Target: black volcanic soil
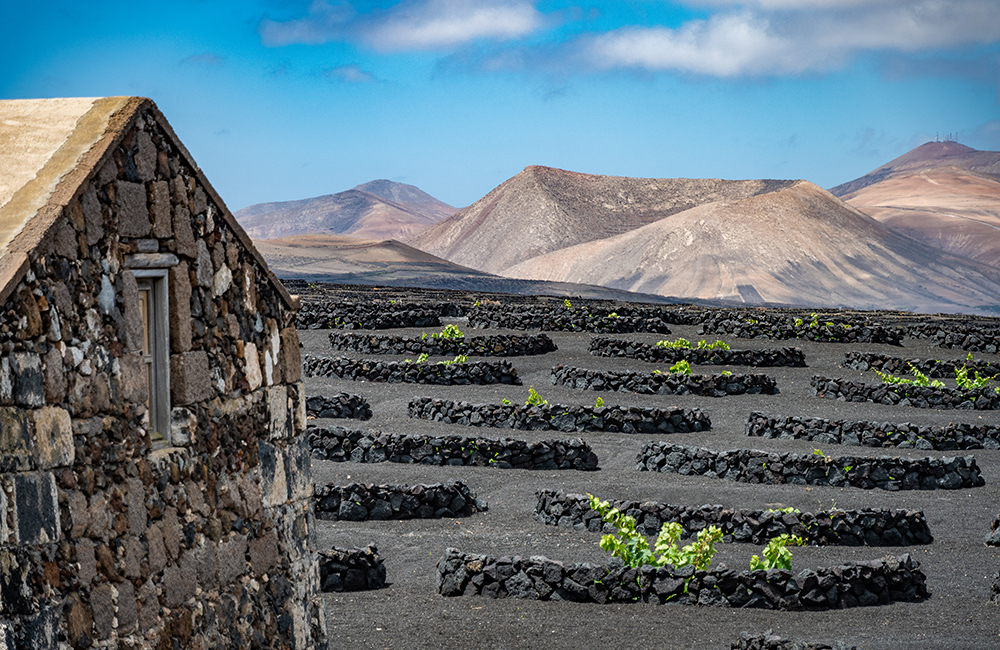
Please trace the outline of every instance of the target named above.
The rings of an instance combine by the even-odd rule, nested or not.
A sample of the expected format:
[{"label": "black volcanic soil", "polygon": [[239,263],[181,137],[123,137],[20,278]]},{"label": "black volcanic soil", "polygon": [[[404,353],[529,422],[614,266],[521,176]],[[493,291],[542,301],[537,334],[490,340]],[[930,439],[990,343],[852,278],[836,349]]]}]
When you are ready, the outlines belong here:
[{"label": "black volcanic soil", "polygon": [[[375,544],[385,559],[390,584],[383,590],[325,595],[330,646],[344,648],[670,648],[727,649],[742,631],[775,633],[797,641],[834,643],[840,641],[866,649],[1000,647],[1000,608],[989,603],[992,576],[1000,567],[1000,549],[985,547],[982,540],[1000,509],[1000,451],[975,450],[987,486],[971,490],[894,492],[795,486],[759,486],[712,479],[635,471],[635,455],[644,442],[663,439],[718,449],[745,447],[812,454],[810,442],[749,439],[743,434],[746,415],[754,409],[778,414],[934,424],[953,421],[1000,424],[1000,412],[938,411],[822,400],[809,396],[809,378],[816,374],[874,382],[873,375],[838,367],[846,351],[860,349],[918,358],[962,358],[963,352],[929,348],[925,343],[907,339],[903,348],[796,341],[807,355],[808,369],[759,369],[777,379],[781,395],[716,398],[646,396],[553,388],[549,383],[549,368],[559,363],[597,369],[652,370],[658,366],[627,359],[604,359],[588,355],[589,334],[549,333],[560,349],[545,356],[512,358],[525,386],[438,387],[305,378],[308,394],[358,393],[368,398],[375,416],[369,421],[317,420],[315,424],[381,429],[389,432],[503,436],[540,440],[554,434],[454,426],[407,418],[408,399],[424,395],[479,402],[524,401],[530,384],[553,404],[592,404],[599,395],[608,404],[699,407],[712,416],[711,432],[673,435],[581,434],[600,456],[598,472],[501,470],[488,468],[312,462],[316,484],[362,482],[408,484],[463,480],[490,505],[490,511],[461,519],[361,522],[318,522],[314,533],[317,549]],[[435,565],[447,547],[493,555],[541,555],[566,562],[604,562],[598,535],[545,526],[531,518],[537,490],[543,488],[679,504],[715,503],[733,507],[795,507],[800,509],[881,507],[923,509],[935,539],[931,545],[897,548],[795,548],[793,570],[873,559],[909,551],[921,564],[933,597],[923,602],[823,612],[784,612],[635,604],[602,605],[438,596]],[[747,569],[750,556],[763,548],[747,544],[722,545],[714,562]],[[817,445],[828,455],[850,454],[923,456],[949,453]],[[331,356],[326,330],[300,331],[303,352]],[[735,348],[771,347],[775,342],[727,340]],[[697,340],[694,327],[674,326],[672,336]],[[661,337],[635,333],[626,337],[651,343]],[[461,319],[450,319],[473,337],[487,332],[467,329]],[[420,335],[421,330],[392,330],[396,334]],[[695,367],[697,372],[721,371],[721,367]]]}]

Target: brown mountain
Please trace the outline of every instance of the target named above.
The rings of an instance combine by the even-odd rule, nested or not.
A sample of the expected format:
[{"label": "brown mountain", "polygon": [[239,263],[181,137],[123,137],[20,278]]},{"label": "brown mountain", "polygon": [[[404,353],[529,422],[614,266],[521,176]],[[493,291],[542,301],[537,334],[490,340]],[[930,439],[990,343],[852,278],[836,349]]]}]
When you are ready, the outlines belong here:
[{"label": "brown mountain", "polygon": [[978,151],[953,142],[932,142],[921,146],[865,176],[832,189],[833,194],[840,193],[841,198],[895,231],[952,254],[963,256],[994,267],[1000,266],[1000,152]]},{"label": "brown mountain", "polygon": [[619,235],[711,201],[739,199],[787,187],[791,182],[766,180],[728,181],[713,179],[655,179],[591,175],[538,166],[529,166],[524,171],[503,183],[474,204],[422,232],[407,242],[415,247],[453,262],[492,273],[504,274],[506,269],[528,259],[574,245]]},{"label": "brown mountain", "polygon": [[578,245],[524,261],[504,272],[512,277],[598,284],[627,290],[686,297],[862,308],[892,308],[917,311],[975,311],[1000,304],[1000,271],[947,254],[896,233],[809,182],[800,181],[779,191],[735,201],[719,201],[702,205],[621,235]]},{"label": "brown mountain", "polygon": [[371,239],[405,239],[454,213],[455,209],[413,186],[386,180],[375,180],[340,193],[293,201],[256,204],[235,212],[235,217],[252,238],[265,239],[312,233],[336,234]]}]

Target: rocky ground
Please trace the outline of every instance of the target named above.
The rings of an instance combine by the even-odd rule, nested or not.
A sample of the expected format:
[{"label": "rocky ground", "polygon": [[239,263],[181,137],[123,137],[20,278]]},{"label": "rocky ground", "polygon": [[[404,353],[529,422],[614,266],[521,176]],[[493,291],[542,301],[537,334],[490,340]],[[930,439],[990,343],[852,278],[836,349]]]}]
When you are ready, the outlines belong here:
[{"label": "rocky ground", "polygon": [[[726,649],[744,631],[759,633],[769,629],[784,637],[805,642],[845,643],[863,648],[1000,648],[1000,608],[990,602],[992,577],[1000,567],[1000,548],[985,547],[983,540],[1000,509],[1000,451],[977,450],[973,452],[986,480],[985,487],[964,490],[891,492],[845,488],[752,485],[722,480],[635,471],[635,455],[645,442],[660,440],[723,449],[742,447],[811,454],[816,446],[807,441],[766,440],[744,436],[745,417],[753,410],[785,415],[943,425],[952,422],[1000,424],[1000,412],[942,411],[829,401],[810,396],[809,379],[816,374],[875,383],[875,375],[838,367],[849,349],[911,357],[946,359],[965,358],[961,350],[937,350],[920,341],[905,339],[904,348],[795,341],[805,352],[809,368],[757,368],[776,379],[781,394],[724,397],[654,396],[574,390],[550,385],[550,369],[559,363],[592,369],[650,371],[660,366],[635,360],[592,357],[587,351],[591,334],[549,333],[559,350],[542,356],[511,358],[524,386],[427,386],[306,378],[308,394],[356,393],[368,399],[374,415],[369,421],[315,420],[315,424],[380,429],[387,432],[501,436],[540,440],[566,434],[474,428],[408,419],[406,406],[412,397],[427,396],[476,402],[525,401],[530,385],[553,404],[593,404],[598,395],[608,404],[699,407],[712,417],[712,431],[684,435],[580,433],[601,459],[599,472],[506,470],[474,467],[341,463],[313,460],[316,485],[362,483],[414,484],[462,480],[489,505],[489,511],[458,519],[316,523],[317,549],[375,545],[385,560],[389,584],[381,590],[328,595],[326,604],[331,648],[547,648],[620,647]],[[541,555],[566,562],[605,562],[597,534],[545,526],[532,518],[536,490],[544,488],[596,494],[601,497],[696,505],[711,503],[731,507],[820,509],[877,507],[923,509],[935,539],[931,545],[902,548],[807,547],[794,550],[793,570],[866,560],[909,551],[920,564],[932,595],[927,601],[825,612],[786,612],[643,604],[587,604],[438,596],[435,565],[447,547],[492,555]],[[763,548],[747,544],[722,544],[714,562],[742,569]],[[822,445],[824,454],[945,456],[949,453]],[[300,331],[304,354],[362,356],[329,350],[328,330]],[[673,326],[670,337],[647,334],[618,335],[643,342],[680,336],[697,341],[696,327]],[[734,349],[780,347],[784,342],[728,340]],[[467,330],[462,319],[447,319],[473,336],[504,332]],[[419,336],[427,328],[382,332]],[[720,372],[722,367],[694,366],[695,372]],[[976,354],[976,358],[998,360],[997,355]]]}]

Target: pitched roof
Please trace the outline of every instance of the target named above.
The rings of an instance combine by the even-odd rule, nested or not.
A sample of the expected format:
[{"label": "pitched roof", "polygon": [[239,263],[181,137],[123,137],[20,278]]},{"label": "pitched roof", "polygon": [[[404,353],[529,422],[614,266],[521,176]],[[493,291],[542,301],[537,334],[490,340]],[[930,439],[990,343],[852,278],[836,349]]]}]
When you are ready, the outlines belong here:
[{"label": "pitched roof", "polygon": [[297,303],[267,266],[263,258],[151,99],[136,97],[12,100],[0,100],[0,301],[5,300],[26,272],[29,253],[39,244],[66,207],[105,164],[141,113],[148,110],[193,172],[198,183],[214,203],[221,208],[223,218],[243,245],[267,272],[268,278],[287,305],[295,309]]}]

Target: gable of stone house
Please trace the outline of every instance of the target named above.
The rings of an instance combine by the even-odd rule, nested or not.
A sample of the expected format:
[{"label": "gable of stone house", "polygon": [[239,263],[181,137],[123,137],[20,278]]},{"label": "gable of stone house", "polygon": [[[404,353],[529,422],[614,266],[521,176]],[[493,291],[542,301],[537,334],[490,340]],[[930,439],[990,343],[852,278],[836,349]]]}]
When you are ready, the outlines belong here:
[{"label": "gable of stone house", "polygon": [[[305,418],[293,300],[275,278],[154,104],[140,97],[97,100],[37,100],[36,105],[0,106],[18,118],[0,122],[0,159],[24,153],[36,156],[6,178],[0,165],[0,514],[0,643],[12,647],[87,647],[119,643],[137,647],[168,647],[177,638],[183,647],[228,647],[266,640],[270,647],[309,648],[322,646],[322,607],[308,532],[312,525],[308,455],[301,436]],[[47,142],[45,129],[16,140],[50,109],[62,121]],[[165,341],[161,356],[151,353],[154,333]],[[153,413],[168,423],[157,427]]]}]

